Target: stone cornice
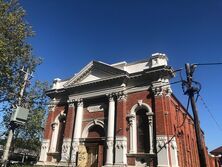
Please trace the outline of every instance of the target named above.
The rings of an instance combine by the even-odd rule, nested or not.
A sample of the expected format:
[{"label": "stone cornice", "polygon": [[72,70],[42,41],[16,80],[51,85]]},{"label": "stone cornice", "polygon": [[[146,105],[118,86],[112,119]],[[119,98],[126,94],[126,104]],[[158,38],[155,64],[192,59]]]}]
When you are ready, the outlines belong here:
[{"label": "stone cornice", "polygon": [[79,84],[78,83],[78,82],[85,78],[87,74],[94,69],[99,69],[97,70],[103,71],[109,74],[116,75],[116,76],[118,75],[122,75],[127,74],[127,72],[111,66],[107,64],[100,62],[94,61],[92,61],[87,65],[78,73],[67,82],[64,86],[67,87],[71,87]]},{"label": "stone cornice", "polygon": [[[137,78],[142,78],[140,79],[147,78],[147,82],[140,86],[136,86],[137,83],[135,83],[131,86],[127,86],[125,87],[125,91],[127,94],[133,92],[148,90],[151,85],[152,81],[154,81],[162,77],[165,78],[165,77],[170,79],[170,78],[174,76],[173,69],[169,66],[158,66],[160,67],[156,67],[149,69],[147,69],[141,72],[128,75],[125,74],[106,78],[84,83],[77,84],[64,88],[56,90],[51,90],[47,91],[47,95],[51,97],[60,94],[60,96],[63,95],[71,97],[72,99],[81,98],[88,98],[105,95],[105,94],[110,93],[116,93],[120,91],[124,91],[122,87],[117,85],[121,85],[123,83],[127,84],[134,80]],[[86,94],[85,90],[88,89]],[[107,86],[107,88],[103,88]]]},{"label": "stone cornice", "polygon": [[109,81],[113,80],[117,80],[123,78],[129,78],[128,75],[124,74],[120,74],[122,75],[117,75],[113,77],[109,77],[102,79],[100,79],[93,81],[82,83],[77,84],[73,85],[71,85],[65,88],[65,89],[78,88],[83,86],[87,86],[94,85],[100,83]]}]

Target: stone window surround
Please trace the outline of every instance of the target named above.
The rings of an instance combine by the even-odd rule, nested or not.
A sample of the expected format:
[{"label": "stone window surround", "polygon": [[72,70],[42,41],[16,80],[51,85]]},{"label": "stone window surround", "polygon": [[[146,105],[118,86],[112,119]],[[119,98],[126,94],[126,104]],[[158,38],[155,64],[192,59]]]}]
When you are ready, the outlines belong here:
[{"label": "stone window surround", "polygon": [[136,104],[131,108],[130,112],[131,113],[127,116],[130,128],[130,148],[129,153],[132,154],[136,154],[137,152],[137,136],[136,119],[136,112],[141,109],[145,109],[147,111],[146,114],[148,118],[149,135],[150,149],[149,154],[154,154],[153,137],[153,117],[154,113],[153,113],[151,108],[148,104],[144,103],[143,102],[142,100],[138,100],[137,104]]}]

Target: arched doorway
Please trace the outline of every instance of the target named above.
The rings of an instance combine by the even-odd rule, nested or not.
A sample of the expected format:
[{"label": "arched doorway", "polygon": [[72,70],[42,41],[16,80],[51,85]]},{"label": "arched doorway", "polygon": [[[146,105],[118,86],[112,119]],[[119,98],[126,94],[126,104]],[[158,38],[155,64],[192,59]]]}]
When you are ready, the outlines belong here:
[{"label": "arched doorway", "polygon": [[91,122],[84,128],[83,132],[84,142],[87,152],[87,163],[86,167],[100,167],[104,165],[104,147],[105,135],[104,126],[103,128],[104,123],[102,121],[98,120],[95,120]]}]

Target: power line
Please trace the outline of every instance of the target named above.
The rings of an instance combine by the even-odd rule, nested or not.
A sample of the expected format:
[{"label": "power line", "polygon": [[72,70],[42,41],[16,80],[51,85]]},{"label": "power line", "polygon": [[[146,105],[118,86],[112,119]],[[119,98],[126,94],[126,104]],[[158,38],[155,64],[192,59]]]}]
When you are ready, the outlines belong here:
[{"label": "power line", "polygon": [[222,128],[215,118],[214,116],[207,105],[202,96],[199,94],[200,99],[202,102],[205,108],[211,117],[214,121],[217,126],[222,133]]},{"label": "power line", "polygon": [[216,65],[222,65],[222,63],[221,62],[217,63],[195,63],[191,65],[196,65],[201,66],[199,65],[203,66]]}]

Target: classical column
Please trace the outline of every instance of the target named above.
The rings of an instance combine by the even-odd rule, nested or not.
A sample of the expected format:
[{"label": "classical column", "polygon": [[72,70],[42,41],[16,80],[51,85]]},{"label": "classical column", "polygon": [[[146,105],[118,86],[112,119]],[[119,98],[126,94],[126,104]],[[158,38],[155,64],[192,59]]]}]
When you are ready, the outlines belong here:
[{"label": "classical column", "polygon": [[130,114],[128,117],[128,119],[130,130],[130,148],[129,153],[137,153],[137,135],[136,130],[137,132],[136,127],[136,116],[134,114]]},{"label": "classical column", "polygon": [[148,113],[150,112],[147,113],[148,119],[148,123],[149,131],[149,135],[150,147],[149,152],[150,154],[154,154],[153,138],[153,113]]},{"label": "classical column", "polygon": [[113,95],[109,95],[109,103],[108,118],[108,122],[107,139],[107,144],[106,161],[106,165],[112,165],[113,163],[113,150],[114,138],[114,134],[115,118],[115,103]]},{"label": "classical column", "polygon": [[79,142],[79,138],[81,137],[82,126],[83,112],[83,102],[81,98],[79,101],[78,99],[77,105],[76,118],[75,122],[74,133],[72,147],[72,153],[71,160],[74,166],[76,165],[76,156],[78,149]]}]

